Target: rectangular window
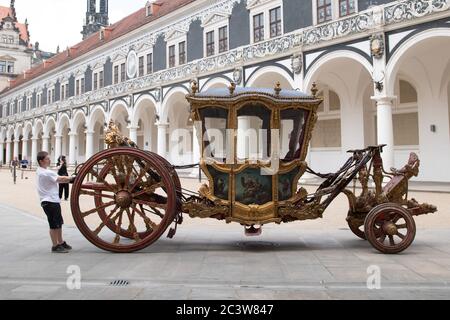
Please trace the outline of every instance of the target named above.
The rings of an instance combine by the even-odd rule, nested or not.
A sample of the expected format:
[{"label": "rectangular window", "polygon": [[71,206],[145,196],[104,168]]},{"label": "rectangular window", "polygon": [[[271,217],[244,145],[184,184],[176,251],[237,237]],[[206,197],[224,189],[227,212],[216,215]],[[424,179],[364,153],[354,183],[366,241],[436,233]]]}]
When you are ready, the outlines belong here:
[{"label": "rectangular window", "polygon": [[114,68],[114,84],[120,83],[119,82],[119,67],[117,64]]},{"label": "rectangular window", "polygon": [[351,14],[356,12],[355,0],[339,0],[339,13],[340,17],[343,17]]},{"label": "rectangular window", "polygon": [[282,31],[281,8],[282,7],[277,7],[277,8],[270,10],[270,36],[271,38],[279,36],[281,36]]},{"label": "rectangular window", "polygon": [[186,62],[186,41],[185,43],[184,41],[179,43],[179,65],[185,64]]},{"label": "rectangular window", "polygon": [[94,91],[98,89],[98,73],[94,73],[93,88]]},{"label": "rectangular window", "polygon": [[171,68],[175,67],[175,47],[174,45],[169,47],[169,68]]},{"label": "rectangular window", "polygon": [[7,69],[6,68],[6,62],[4,61],[0,61],[0,73],[5,73]]},{"label": "rectangular window", "polygon": [[142,77],[144,74],[144,56],[140,56],[142,57],[139,57],[139,77]]},{"label": "rectangular window", "polygon": [[80,93],[83,94],[85,93],[85,78],[81,78],[80,82],[81,84]]},{"label": "rectangular window", "polygon": [[67,99],[69,96],[69,84],[66,84],[65,87],[65,98]]},{"label": "rectangular window", "polygon": [[65,100],[65,85],[61,85],[60,90],[61,100]]},{"label": "rectangular window", "polygon": [[104,86],[104,72],[102,71],[100,71],[99,76],[99,88],[103,88]]},{"label": "rectangular window", "polygon": [[317,17],[318,23],[321,23],[332,20],[332,7],[331,0],[317,0]]},{"label": "rectangular window", "polygon": [[228,51],[228,27],[226,26],[219,28],[219,53],[222,53]]},{"label": "rectangular window", "polygon": [[152,53],[148,53],[150,54],[147,54],[147,74],[149,74],[153,73],[153,60]]},{"label": "rectangular window", "polygon": [[76,96],[80,95],[80,80],[76,80],[75,92]]},{"label": "rectangular window", "polygon": [[214,33],[214,31],[209,31],[211,32],[206,33],[206,50],[207,56],[213,56],[215,53]]},{"label": "rectangular window", "polygon": [[53,88],[52,91],[52,103],[55,102],[56,98],[55,91],[56,93],[55,88]]},{"label": "rectangular window", "polygon": [[125,64],[126,63],[122,63],[121,66],[121,82],[127,81],[126,80]]},{"label": "rectangular window", "polygon": [[261,14],[255,15],[253,18],[253,24],[254,42],[264,41],[264,15],[262,12]]}]

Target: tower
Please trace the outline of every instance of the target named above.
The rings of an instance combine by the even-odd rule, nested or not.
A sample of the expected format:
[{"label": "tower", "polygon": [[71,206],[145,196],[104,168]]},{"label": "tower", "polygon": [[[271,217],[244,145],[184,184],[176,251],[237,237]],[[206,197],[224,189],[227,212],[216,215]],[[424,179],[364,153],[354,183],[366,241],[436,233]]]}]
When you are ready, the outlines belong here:
[{"label": "tower", "polygon": [[[93,33],[97,32],[102,26],[109,26],[108,7],[108,0],[87,0],[87,9],[85,22],[81,33],[83,36],[83,40]],[[96,5],[99,4],[99,6]]]}]

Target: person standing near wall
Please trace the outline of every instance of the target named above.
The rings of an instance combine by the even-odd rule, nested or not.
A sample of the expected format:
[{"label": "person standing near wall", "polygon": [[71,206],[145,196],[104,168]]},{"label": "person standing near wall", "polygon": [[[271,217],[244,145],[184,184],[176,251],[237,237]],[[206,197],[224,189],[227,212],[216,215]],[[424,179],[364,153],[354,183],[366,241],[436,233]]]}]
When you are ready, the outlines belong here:
[{"label": "person standing near wall", "polygon": [[[58,176],[69,176],[67,168],[67,164],[66,157],[64,156],[60,156],[58,160],[57,167],[58,165]],[[64,193],[64,200],[68,202],[69,194],[69,184],[67,183],[60,183],[59,186],[59,198],[62,199]]]}]

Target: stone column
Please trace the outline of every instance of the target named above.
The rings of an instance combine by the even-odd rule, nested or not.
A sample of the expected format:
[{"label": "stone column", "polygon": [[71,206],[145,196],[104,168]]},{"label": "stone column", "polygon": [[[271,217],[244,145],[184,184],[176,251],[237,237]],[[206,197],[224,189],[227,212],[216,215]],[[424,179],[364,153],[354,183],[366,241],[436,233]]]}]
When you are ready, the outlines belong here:
[{"label": "stone column", "polygon": [[28,149],[28,141],[30,140],[26,139],[22,139],[22,159],[26,159],[29,160]]},{"label": "stone column", "polygon": [[0,165],[4,165],[6,163],[2,162],[4,161],[3,154],[4,146],[4,142],[2,141],[0,141]]},{"label": "stone column", "polygon": [[92,131],[86,131],[86,161],[92,157],[94,153],[94,132]]},{"label": "stone column", "polygon": [[62,136],[60,135],[55,135],[55,161],[53,162],[57,163],[58,159],[62,154]]},{"label": "stone column", "polygon": [[76,143],[77,133],[75,133],[71,132],[70,134],[69,132],[69,165],[71,166],[75,166],[76,160]]},{"label": "stone column", "polygon": [[162,156],[162,157],[166,157],[167,155],[167,151],[166,137],[167,129],[169,126],[169,124],[167,123],[157,123],[158,131],[158,154]]},{"label": "stone column", "polygon": [[128,128],[129,130],[130,140],[137,144],[137,135],[138,127],[134,127],[130,126]]},{"label": "stone column", "polygon": [[38,138],[33,137],[32,140],[32,153],[31,158],[32,156],[31,162],[34,167],[36,167],[38,165],[37,162],[37,146]]},{"label": "stone column", "polygon": [[42,151],[45,151],[50,153],[49,150],[50,152],[49,145],[49,141],[50,137],[48,136],[43,136],[42,139]]},{"label": "stone column", "polygon": [[7,141],[6,142],[6,158],[5,160],[7,165],[9,166],[11,162],[11,143],[13,143],[9,140]]},{"label": "stone column", "polygon": [[17,157],[18,160],[19,158],[19,142],[20,142],[19,140],[15,140],[14,143],[13,155],[13,159],[15,159]]},{"label": "stone column", "polygon": [[392,111],[393,103],[396,98],[394,97],[373,97],[377,104],[377,139],[379,145],[384,144],[388,145],[384,149],[384,151],[382,155],[384,167],[387,170],[394,166],[394,143],[393,124]]}]

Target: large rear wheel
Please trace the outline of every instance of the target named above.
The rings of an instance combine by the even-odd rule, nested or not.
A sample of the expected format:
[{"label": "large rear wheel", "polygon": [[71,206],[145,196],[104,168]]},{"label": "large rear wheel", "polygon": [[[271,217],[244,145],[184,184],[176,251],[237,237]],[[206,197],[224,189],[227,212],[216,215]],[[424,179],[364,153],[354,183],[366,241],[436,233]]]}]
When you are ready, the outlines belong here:
[{"label": "large rear wheel", "polygon": [[[132,148],[116,148],[103,151],[97,154],[84,164],[79,173],[72,189],[71,206],[74,220],[81,233],[92,243],[102,249],[114,252],[132,252],[140,250],[150,245],[160,238],[177,214],[177,190],[172,177],[163,162],[155,154]],[[89,182],[88,175],[93,177]]]}]

